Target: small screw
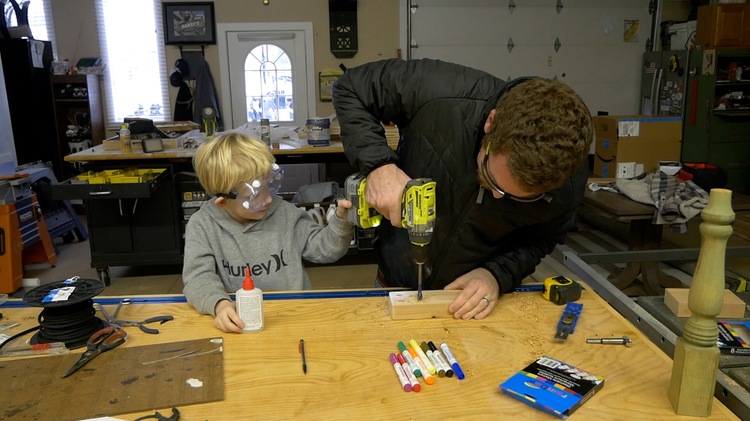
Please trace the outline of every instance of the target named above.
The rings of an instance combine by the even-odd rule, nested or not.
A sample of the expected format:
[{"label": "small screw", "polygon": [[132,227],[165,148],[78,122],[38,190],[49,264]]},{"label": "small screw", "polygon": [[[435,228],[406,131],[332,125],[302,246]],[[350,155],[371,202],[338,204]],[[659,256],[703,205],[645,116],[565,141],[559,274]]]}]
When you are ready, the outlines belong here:
[{"label": "small screw", "polygon": [[624,345],[628,347],[632,346],[632,340],[628,336],[624,336],[620,338],[591,338],[586,340],[587,343],[596,344],[611,344]]}]

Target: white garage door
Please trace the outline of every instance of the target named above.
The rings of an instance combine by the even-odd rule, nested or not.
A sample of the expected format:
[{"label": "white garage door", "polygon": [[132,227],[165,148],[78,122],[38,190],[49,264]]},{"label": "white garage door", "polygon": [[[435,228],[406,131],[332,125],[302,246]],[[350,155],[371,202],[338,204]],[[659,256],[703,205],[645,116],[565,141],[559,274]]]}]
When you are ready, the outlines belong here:
[{"label": "white garage door", "polygon": [[410,45],[408,58],[434,58],[458,63],[481,69],[504,79],[528,75],[556,78],[573,87],[584,99],[592,112],[606,111],[612,114],[637,114],[639,109],[640,79],[643,53],[651,28],[651,17],[648,10],[650,0],[402,0],[402,7],[407,8],[406,32]]}]

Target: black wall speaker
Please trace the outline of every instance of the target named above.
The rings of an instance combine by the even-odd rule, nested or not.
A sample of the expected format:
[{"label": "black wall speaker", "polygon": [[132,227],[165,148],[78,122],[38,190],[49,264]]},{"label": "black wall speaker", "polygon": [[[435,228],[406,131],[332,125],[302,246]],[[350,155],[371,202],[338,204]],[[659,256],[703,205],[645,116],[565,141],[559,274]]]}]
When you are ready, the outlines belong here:
[{"label": "black wall speaker", "polygon": [[357,0],[329,0],[329,21],[330,43],[330,50],[333,55],[338,58],[351,58],[358,52],[357,25]]}]

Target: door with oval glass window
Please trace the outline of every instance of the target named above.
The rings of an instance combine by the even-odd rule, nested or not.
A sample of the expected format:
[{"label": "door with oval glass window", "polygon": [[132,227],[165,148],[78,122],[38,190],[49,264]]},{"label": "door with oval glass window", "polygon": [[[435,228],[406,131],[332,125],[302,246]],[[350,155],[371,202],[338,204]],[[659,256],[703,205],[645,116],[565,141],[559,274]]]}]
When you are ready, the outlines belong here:
[{"label": "door with oval glass window", "polygon": [[274,124],[293,126],[302,126],[309,115],[308,93],[307,62],[305,54],[305,32],[301,30],[289,30],[287,31],[230,31],[226,33],[228,56],[233,127],[238,127],[247,122],[258,121],[262,118],[267,118]]}]

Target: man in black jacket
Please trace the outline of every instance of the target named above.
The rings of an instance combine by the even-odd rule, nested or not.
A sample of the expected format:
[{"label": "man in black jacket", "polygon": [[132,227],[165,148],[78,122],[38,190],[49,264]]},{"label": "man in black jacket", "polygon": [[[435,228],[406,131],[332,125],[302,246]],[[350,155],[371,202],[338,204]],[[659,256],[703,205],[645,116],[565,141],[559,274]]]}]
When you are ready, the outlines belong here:
[{"label": "man in black jacket", "polygon": [[[582,198],[588,174],[586,159],[592,135],[591,115],[580,97],[563,83],[539,78],[521,78],[507,83],[484,72],[450,63],[424,59],[415,61],[388,60],[371,63],[347,70],[333,88],[333,102],[341,128],[342,143],[349,161],[367,176],[366,200],[392,223],[380,225],[375,243],[379,269],[378,278],[382,285],[416,287],[417,267],[411,257],[407,232],[400,227],[401,214],[400,203],[404,187],[410,178],[428,177],[436,181],[437,219],[425,266],[424,289],[462,289],[461,293],[449,307],[455,318],[482,319],[491,313],[501,293],[507,293],[519,284],[575,225],[575,211]],[[397,124],[401,139],[395,152],[388,146],[381,122]]]}]

